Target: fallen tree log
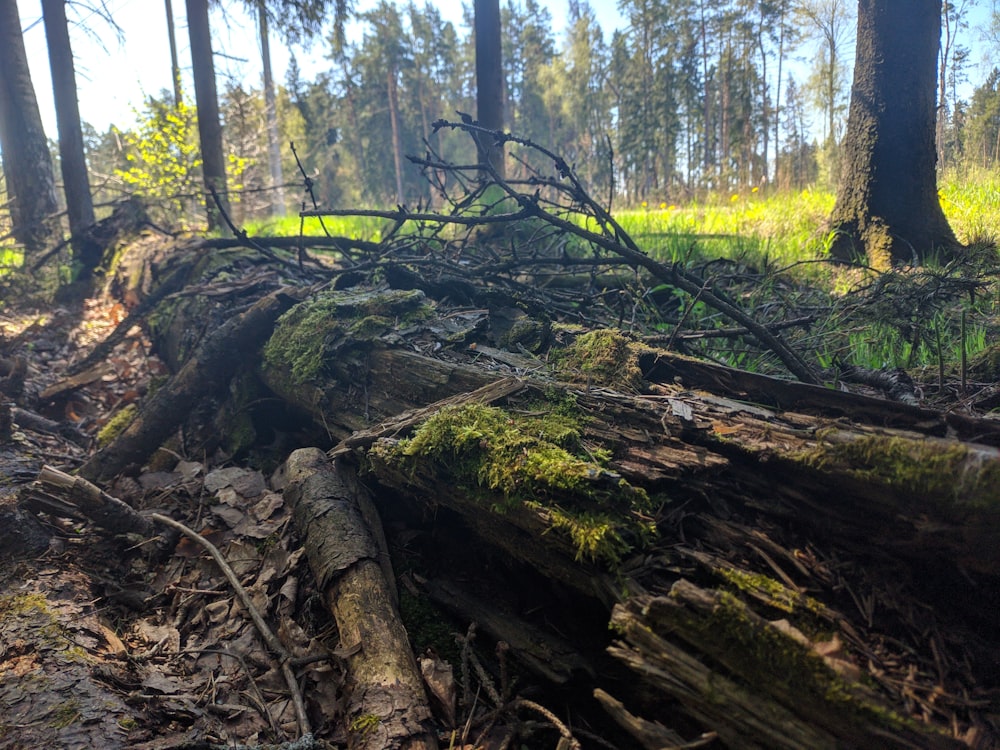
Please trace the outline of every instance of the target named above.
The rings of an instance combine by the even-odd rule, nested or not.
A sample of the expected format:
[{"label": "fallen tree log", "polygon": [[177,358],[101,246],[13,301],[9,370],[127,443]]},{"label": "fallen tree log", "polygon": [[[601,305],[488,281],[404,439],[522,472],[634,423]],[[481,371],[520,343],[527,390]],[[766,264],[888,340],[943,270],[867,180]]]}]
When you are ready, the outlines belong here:
[{"label": "fallen tree log", "polygon": [[226,384],[236,373],[240,366],[270,334],[275,320],[293,305],[300,290],[286,289],[264,296],[248,310],[230,320],[211,334],[170,381],[146,402],[138,416],[107,446],[97,452],[80,469],[81,476],[93,480],[106,480],[115,476],[131,463],[140,462],[147,458],[183,420],[200,398]]},{"label": "fallen tree log", "polygon": [[[759,746],[858,746],[892,736],[892,747],[949,747],[951,741],[981,742],[996,736],[1000,611],[1000,489],[996,423],[741,372],[642,346],[623,333],[552,327],[545,348],[528,351],[500,338],[502,308],[440,310],[420,291],[365,289],[324,292],[283,314],[255,369],[264,383],[328,434],[335,454],[366,471],[384,516],[407,506],[440,524],[458,518],[469,564],[484,553],[520,566],[518,588],[555,585],[570,603],[617,612],[624,633],[652,633],[667,645],[644,650],[627,638],[611,652],[633,667],[640,679],[613,685],[573,668],[530,668],[542,680],[566,674],[617,699],[638,733],[680,719],[686,730],[716,734],[730,747],[749,736]],[[746,642],[701,642],[623,611],[622,606],[680,596],[682,580],[691,582],[710,602],[729,601],[782,649],[838,643],[837,674],[858,698],[845,702],[834,688],[801,705],[782,686],[785,665],[763,662],[752,676],[728,650],[746,648]],[[666,689],[656,655],[668,651],[701,675],[675,694]],[[684,610],[695,628],[713,622],[715,605]],[[460,611],[473,612],[472,597],[460,589],[448,592]],[[714,685],[723,685],[735,710],[714,706]],[[563,614],[546,606],[545,618]]]},{"label": "fallen tree log", "polygon": [[349,747],[361,750],[405,749],[418,750],[438,748],[430,723],[431,716],[420,673],[395,605],[395,581],[391,573],[384,541],[378,545],[381,524],[364,490],[343,467],[332,465],[318,449],[300,449],[292,454],[284,468],[285,496],[292,504],[296,525],[301,531],[310,565],[335,621],[348,665],[351,682],[347,689],[346,717],[350,732]]}]

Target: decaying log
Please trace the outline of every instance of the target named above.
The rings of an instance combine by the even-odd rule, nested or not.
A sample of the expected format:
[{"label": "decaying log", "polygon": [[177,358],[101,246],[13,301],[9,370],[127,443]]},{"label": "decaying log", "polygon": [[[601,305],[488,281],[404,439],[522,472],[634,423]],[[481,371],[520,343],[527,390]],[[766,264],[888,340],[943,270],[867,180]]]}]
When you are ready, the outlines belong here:
[{"label": "decaying log", "polygon": [[155,526],[150,519],[136,511],[123,501],[108,494],[90,482],[80,477],[75,477],[49,466],[43,466],[35,482],[21,489],[21,501],[33,509],[79,520],[88,519],[103,529],[113,534],[133,533],[146,537],[156,536]]},{"label": "decaying log", "polygon": [[687,742],[680,735],[657,722],[651,722],[634,715],[625,708],[623,703],[601,689],[594,690],[594,697],[615,721],[647,750],[690,750],[711,745],[719,736],[714,732],[707,733],[697,740]]},{"label": "decaying log", "polygon": [[337,625],[342,644],[350,655],[346,657],[351,677],[346,711],[350,730],[350,748],[377,750],[395,748],[414,750],[437,748],[437,741],[430,725],[430,710],[418,668],[394,602],[394,581],[386,575],[387,560],[376,538],[374,529],[381,529],[373,510],[366,513],[362,508],[369,504],[365,491],[345,467],[331,464],[319,449],[301,449],[292,453],[284,469],[286,483],[285,496],[293,505],[294,520],[304,539],[307,557]]},{"label": "decaying log", "polygon": [[304,295],[302,289],[284,289],[265,296],[245,312],[231,319],[210,335],[169,383],[156,392],[144,403],[138,416],[112,443],[99,451],[80,468],[80,476],[96,481],[113,477],[129,464],[144,461],[182,421],[200,397],[213,392],[226,383],[253,354],[270,333],[276,319]]},{"label": "decaying log", "polygon": [[[280,335],[297,326],[307,336],[264,352],[256,371],[273,392],[304,412],[331,437],[338,460],[355,460],[390,498],[460,518],[472,549],[485,547],[614,612],[623,641],[610,651],[637,672],[629,691],[611,690],[623,703],[617,719],[641,734],[654,720],[672,726],[644,697],[669,695],[679,701],[685,720],[733,747],[953,747],[940,731],[948,716],[957,735],[983,723],[996,704],[975,682],[994,679],[988,665],[998,662],[1000,513],[1000,433],[997,423],[743,372],[636,345],[616,332],[622,357],[601,370],[592,366],[593,351],[579,351],[571,368],[560,364],[580,333],[561,332],[543,356],[503,350],[489,333],[489,309],[439,314],[418,291],[362,289],[331,294],[282,318]],[[319,528],[335,514],[296,502],[313,556],[317,578],[328,591],[345,647],[362,646],[349,660],[361,679],[368,644],[391,637],[362,638],[351,586],[380,586],[374,607],[393,611],[379,546],[347,529],[376,528],[342,500],[352,493],[343,474],[316,492],[348,515],[325,532]],[[760,647],[769,641],[814,656],[796,637],[805,620],[828,629],[848,646],[833,672],[845,683],[810,702],[760,683],[786,679],[782,665],[764,661],[748,666],[734,657],[748,645],[684,636],[713,622],[728,597]],[[481,463],[508,425],[519,431],[508,456],[511,473]],[[567,455],[527,479],[516,471],[556,447]],[[573,416],[562,438],[538,421],[558,409]],[[392,648],[400,670],[414,667],[403,634]],[[426,731],[424,712],[398,732],[401,737]],[[460,592],[451,598],[464,616],[477,608]],[[554,683],[575,671],[562,663],[548,670]],[[311,465],[298,481],[304,491],[320,472]],[[882,694],[873,697],[858,687],[867,678]],[[573,468],[573,480],[561,481],[559,461]],[[434,428],[450,441],[428,446]],[[486,415],[487,428],[461,423]],[[370,715],[356,702],[351,719]],[[685,621],[665,625],[668,610]],[[442,430],[442,414],[459,420]],[[842,686],[855,701],[838,702]],[[774,624],[787,612],[789,627]]]},{"label": "decaying log", "polygon": [[[699,717],[730,746],[746,748],[833,748],[844,747],[900,749],[923,748],[962,748],[965,744],[908,723],[868,688],[843,679],[816,654],[775,624],[762,619],[735,598],[701,589],[682,578],[665,597],[638,596],[615,608],[611,622],[624,639],[608,649],[643,677],[683,703],[691,714]],[[695,646],[707,659],[694,659],[676,640]]]}]

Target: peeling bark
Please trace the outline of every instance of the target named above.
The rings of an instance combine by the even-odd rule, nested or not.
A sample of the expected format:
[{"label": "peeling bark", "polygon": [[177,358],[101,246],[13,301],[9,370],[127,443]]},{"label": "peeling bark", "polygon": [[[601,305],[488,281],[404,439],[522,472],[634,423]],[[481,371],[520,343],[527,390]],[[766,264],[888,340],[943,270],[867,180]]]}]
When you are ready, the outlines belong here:
[{"label": "peeling bark", "polygon": [[387,749],[430,750],[438,746],[430,725],[430,710],[417,664],[396,608],[394,585],[383,544],[376,540],[382,528],[365,491],[345,466],[332,465],[318,449],[299,449],[290,456],[284,470],[287,483],[285,495],[293,505],[295,522],[304,540],[309,562],[337,625],[351,677],[346,712],[350,730],[349,747],[361,750]]}]

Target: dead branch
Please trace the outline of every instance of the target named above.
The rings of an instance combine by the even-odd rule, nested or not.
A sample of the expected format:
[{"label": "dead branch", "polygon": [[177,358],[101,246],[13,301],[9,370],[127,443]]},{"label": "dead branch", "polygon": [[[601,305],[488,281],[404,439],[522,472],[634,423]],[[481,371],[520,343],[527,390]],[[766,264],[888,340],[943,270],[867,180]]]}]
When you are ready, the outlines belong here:
[{"label": "dead branch", "polygon": [[301,692],[298,687],[297,679],[291,667],[290,656],[281,642],[270,629],[253,603],[252,599],[240,582],[237,576],[217,547],[206,538],[183,524],[161,514],[152,513],[150,519],[173,528],[204,548],[218,565],[240,600],[267,646],[276,657],[290,694],[295,711],[301,738],[312,734]]}]

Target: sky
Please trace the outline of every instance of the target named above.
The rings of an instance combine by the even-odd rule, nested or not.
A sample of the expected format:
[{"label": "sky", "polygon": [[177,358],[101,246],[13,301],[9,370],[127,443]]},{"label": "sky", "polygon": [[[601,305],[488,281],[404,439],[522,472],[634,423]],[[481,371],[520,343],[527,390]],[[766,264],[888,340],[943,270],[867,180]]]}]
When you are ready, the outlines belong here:
[{"label": "sky", "polygon": [[[167,39],[165,4],[160,0],[104,0],[122,34],[121,39],[99,15],[81,9],[82,3],[69,4],[70,32],[75,61],[81,119],[103,132],[113,123],[125,129],[135,122],[134,110],[141,107],[146,95],[158,95],[162,89],[171,89],[169,44]],[[222,10],[213,10],[211,20],[217,74],[221,82],[229,77],[254,87],[261,87],[261,67],[255,20],[243,13],[243,4],[235,0],[224,0]],[[47,137],[55,138],[57,134],[40,0],[20,0],[19,6],[31,74]],[[294,49],[303,76],[308,80],[328,67],[322,38],[317,40],[310,49]],[[183,0],[172,0],[182,76],[190,73],[190,54]],[[592,5],[609,38],[613,29],[624,24],[613,0],[594,0]],[[272,64],[276,80],[283,83],[290,58],[289,52],[277,38],[271,38]],[[444,18],[460,29],[463,24],[462,0],[433,0]],[[548,4],[558,36],[565,24],[567,0],[554,0]],[[362,0],[355,5],[360,12],[375,4],[374,0]],[[357,24],[346,33],[361,34]]]}]

